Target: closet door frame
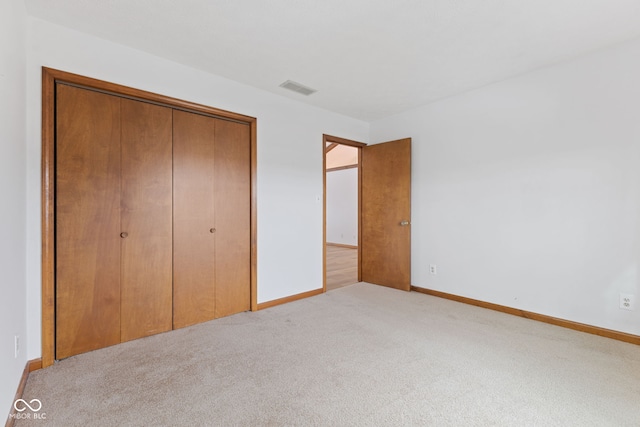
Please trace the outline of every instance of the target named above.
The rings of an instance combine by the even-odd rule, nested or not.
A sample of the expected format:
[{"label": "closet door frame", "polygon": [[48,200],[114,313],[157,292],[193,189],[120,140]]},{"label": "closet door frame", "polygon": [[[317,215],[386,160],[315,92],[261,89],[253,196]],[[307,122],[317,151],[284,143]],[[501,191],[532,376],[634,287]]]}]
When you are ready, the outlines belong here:
[{"label": "closet door frame", "polygon": [[250,307],[252,312],[257,310],[257,136],[257,119],[252,117],[162,95],[45,67],[42,67],[42,171],[41,215],[42,237],[42,367],[51,366],[55,360],[55,179],[55,124],[56,85],[60,83],[72,85],[91,90],[99,91],[122,97],[141,101],[246,124],[250,126],[250,211]]}]

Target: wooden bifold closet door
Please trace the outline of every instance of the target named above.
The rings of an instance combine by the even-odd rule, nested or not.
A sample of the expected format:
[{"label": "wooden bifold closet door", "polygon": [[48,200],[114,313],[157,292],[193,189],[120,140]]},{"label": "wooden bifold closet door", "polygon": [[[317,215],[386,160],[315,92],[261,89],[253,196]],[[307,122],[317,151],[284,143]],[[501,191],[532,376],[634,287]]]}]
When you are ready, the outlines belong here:
[{"label": "wooden bifold closet door", "polygon": [[172,150],[171,108],[122,98],[121,103],[122,118],[121,155],[122,168],[121,179],[121,230],[121,255],[121,341],[127,341],[172,329]]},{"label": "wooden bifold closet door", "polygon": [[172,267],[171,259],[172,225],[171,175],[172,171],[171,109],[65,85],[57,85],[56,204],[56,356],[61,358],[171,329]]},{"label": "wooden bifold closet door", "polygon": [[120,159],[121,111],[119,98],[63,85],[57,87],[56,172],[56,358],[63,358],[120,342],[120,294],[121,281],[120,248],[121,244],[120,191],[121,164]]},{"label": "wooden bifold closet door", "polygon": [[250,305],[250,287],[245,285],[250,283],[250,166],[250,142],[248,125],[188,112],[174,110],[173,115],[174,163],[174,297],[173,314],[174,329],[248,310]]},{"label": "wooden bifold closet door", "polygon": [[56,220],[55,249],[56,317],[55,358],[60,359],[99,348],[247,310],[250,306],[250,129],[248,125],[63,84],[56,84]]}]

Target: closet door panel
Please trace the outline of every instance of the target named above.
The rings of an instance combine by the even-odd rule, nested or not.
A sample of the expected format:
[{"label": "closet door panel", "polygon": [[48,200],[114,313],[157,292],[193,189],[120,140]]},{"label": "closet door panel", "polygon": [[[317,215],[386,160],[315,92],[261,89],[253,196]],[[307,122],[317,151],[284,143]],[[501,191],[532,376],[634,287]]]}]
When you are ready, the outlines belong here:
[{"label": "closet door panel", "polygon": [[216,261],[216,317],[221,317],[240,312],[249,310],[250,304],[250,127],[244,124],[218,119],[216,123],[215,136],[215,175],[214,182],[216,233],[215,257]]},{"label": "closet door panel", "polygon": [[122,250],[121,337],[123,342],[172,329],[172,113],[172,109],[138,101],[122,99],[122,231],[121,246]]},{"label": "closet door panel", "polygon": [[61,359],[77,354],[120,343],[120,99],[109,95],[59,84],[56,96],[56,328],[56,358]]},{"label": "closet door panel", "polygon": [[214,137],[216,120],[210,117],[175,110],[173,126],[174,162],[174,311],[174,329],[213,319],[215,315],[214,251],[216,234],[214,227]]}]

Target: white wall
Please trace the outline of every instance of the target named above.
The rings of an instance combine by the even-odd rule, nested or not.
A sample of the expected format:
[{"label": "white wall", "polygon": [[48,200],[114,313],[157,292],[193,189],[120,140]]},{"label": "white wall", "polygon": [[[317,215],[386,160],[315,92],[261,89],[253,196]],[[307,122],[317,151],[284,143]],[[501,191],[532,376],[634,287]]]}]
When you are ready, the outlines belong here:
[{"label": "white wall", "polygon": [[355,246],[358,246],[358,168],[352,168],[326,172],[326,241],[330,243],[336,243]]},{"label": "white wall", "polygon": [[30,17],[28,33],[27,108],[28,178],[27,201],[29,206],[27,221],[28,235],[27,242],[29,358],[39,357],[41,352],[40,267],[40,170],[41,66],[50,67],[257,117],[258,121],[258,303],[304,292],[322,287],[322,208],[321,197],[323,189],[322,174],[323,153],[322,134],[326,133],[356,140],[367,140],[369,127],[366,123],[303,104],[141,52]]},{"label": "white wall", "polygon": [[[412,281],[414,285],[638,335],[640,331],[640,306],[635,312],[619,310],[619,292],[640,295],[639,277],[640,245],[640,39],[455,97],[371,124],[371,140],[377,142],[409,136],[413,138],[412,241]],[[428,264],[437,264],[437,275],[428,274]]]},{"label": "white wall", "polygon": [[[26,179],[25,169],[26,161],[25,124],[26,102],[25,98],[26,36],[26,13],[22,0],[0,1],[0,192],[3,204],[0,214],[0,298],[2,305],[0,312],[0,391],[0,414],[5,415],[9,413],[26,361],[26,339],[27,323],[25,311],[26,305],[25,253]],[[22,348],[18,358],[14,358],[14,335],[20,335]]]}]

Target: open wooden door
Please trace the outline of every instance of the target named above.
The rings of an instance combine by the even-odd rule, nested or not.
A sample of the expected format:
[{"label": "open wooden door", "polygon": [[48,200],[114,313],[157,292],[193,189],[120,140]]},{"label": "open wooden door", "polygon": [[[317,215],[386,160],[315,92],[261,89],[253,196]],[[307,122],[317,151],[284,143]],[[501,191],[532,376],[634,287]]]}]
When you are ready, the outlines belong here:
[{"label": "open wooden door", "polygon": [[361,263],[362,281],[408,291],[411,285],[411,229],[410,225],[411,217],[411,138],[362,147],[362,188],[361,225],[362,229],[361,250]]}]

